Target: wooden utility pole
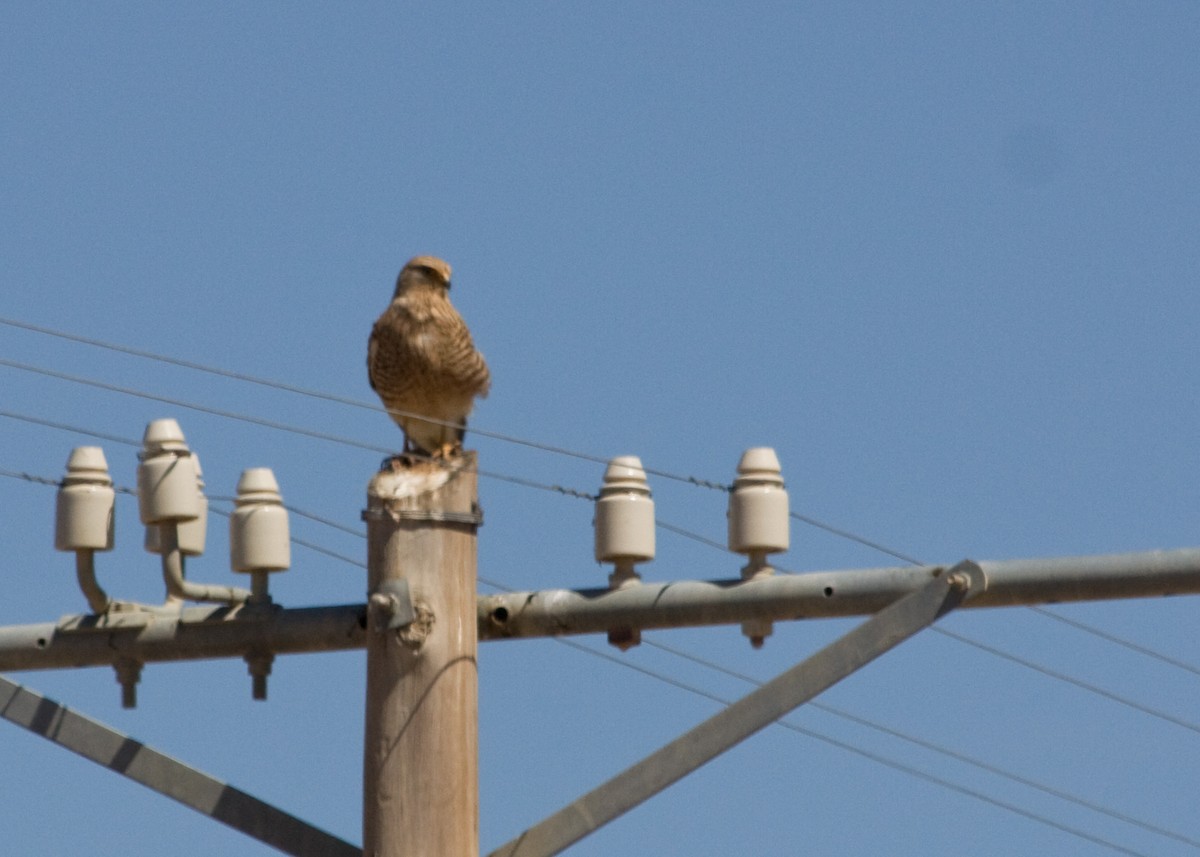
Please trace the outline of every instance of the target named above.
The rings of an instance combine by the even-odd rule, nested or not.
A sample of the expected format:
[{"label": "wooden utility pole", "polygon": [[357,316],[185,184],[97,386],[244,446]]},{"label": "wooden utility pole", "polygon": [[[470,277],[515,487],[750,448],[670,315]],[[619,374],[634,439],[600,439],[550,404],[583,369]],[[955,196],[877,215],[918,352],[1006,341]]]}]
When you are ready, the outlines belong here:
[{"label": "wooden utility pole", "polygon": [[383,470],[372,479],[368,491],[368,591],[369,595],[364,763],[364,856],[369,857],[475,857],[479,854],[477,633],[476,594],[477,560],[476,531],[479,522],[475,453],[465,453],[448,466],[423,462]]}]

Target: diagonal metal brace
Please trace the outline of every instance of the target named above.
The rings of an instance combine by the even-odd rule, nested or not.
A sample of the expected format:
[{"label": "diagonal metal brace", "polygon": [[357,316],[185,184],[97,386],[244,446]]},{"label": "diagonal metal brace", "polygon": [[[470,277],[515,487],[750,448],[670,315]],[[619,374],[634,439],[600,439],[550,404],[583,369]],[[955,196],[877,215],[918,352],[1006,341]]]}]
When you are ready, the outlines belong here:
[{"label": "diagonal metal brace", "polygon": [[285,853],[299,857],[360,857],[362,849],[139,742],[126,735],[76,712],[0,676],[0,716],[84,757],[125,776]]},{"label": "diagonal metal brace", "polygon": [[699,725],[491,853],[488,857],[551,857],[641,803],[880,656],[986,588],[985,575],[977,563],[967,560],[944,572],[919,589],[889,605],[863,624]]}]

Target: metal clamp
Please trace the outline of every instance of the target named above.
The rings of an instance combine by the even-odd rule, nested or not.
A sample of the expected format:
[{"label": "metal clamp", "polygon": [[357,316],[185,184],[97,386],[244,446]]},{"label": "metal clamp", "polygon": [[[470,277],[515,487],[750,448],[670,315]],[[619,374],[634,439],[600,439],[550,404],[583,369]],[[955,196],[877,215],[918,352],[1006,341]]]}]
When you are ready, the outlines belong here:
[{"label": "metal clamp", "polygon": [[405,628],[413,623],[416,618],[416,612],[412,602],[408,583],[405,579],[383,582],[369,597],[368,608],[373,630],[379,633]]},{"label": "metal clamp", "polygon": [[452,512],[436,510],[394,510],[388,511],[377,509],[367,509],[362,512],[362,519],[366,521],[390,518],[395,521],[404,520],[426,521],[461,524],[476,527],[483,526],[483,510],[477,506],[470,512]]}]

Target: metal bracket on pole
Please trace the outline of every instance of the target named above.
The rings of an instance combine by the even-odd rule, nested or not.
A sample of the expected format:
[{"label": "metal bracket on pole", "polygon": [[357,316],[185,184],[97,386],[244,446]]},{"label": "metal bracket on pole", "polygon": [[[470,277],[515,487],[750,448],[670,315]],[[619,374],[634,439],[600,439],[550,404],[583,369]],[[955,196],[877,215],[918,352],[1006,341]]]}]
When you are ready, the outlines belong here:
[{"label": "metal bracket on pole", "polygon": [[116,731],[0,676],[0,716],[84,757],[229,826],[257,840],[295,857],[356,857],[362,850],[281,810]]},{"label": "metal bracket on pole", "polygon": [[483,526],[483,511],[477,504],[470,512],[458,512],[439,510],[396,509],[387,511],[372,509],[362,511],[362,517],[363,521],[378,520],[384,517],[389,517],[396,521],[405,520],[460,524],[476,528]]},{"label": "metal bracket on pole", "polygon": [[412,602],[408,582],[402,579],[383,581],[370,596],[368,603],[372,629],[380,633],[392,630],[399,630],[413,623],[416,618],[416,611]]},{"label": "metal bracket on pole", "polygon": [[980,565],[965,560],[884,609],[860,626],[597,788],[491,853],[490,857],[551,857],[674,783],[708,761],[793,710],[932,623],[987,587]]}]

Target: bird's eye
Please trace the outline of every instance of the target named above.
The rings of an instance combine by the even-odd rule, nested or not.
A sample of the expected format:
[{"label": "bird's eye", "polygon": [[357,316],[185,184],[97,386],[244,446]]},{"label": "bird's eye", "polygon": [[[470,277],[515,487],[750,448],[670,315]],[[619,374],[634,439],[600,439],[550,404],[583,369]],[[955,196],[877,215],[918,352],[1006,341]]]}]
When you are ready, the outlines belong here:
[{"label": "bird's eye", "polygon": [[434,267],[428,266],[421,266],[420,269],[427,279],[434,282],[441,281],[446,281],[448,286],[448,280],[445,280],[442,272]]}]

